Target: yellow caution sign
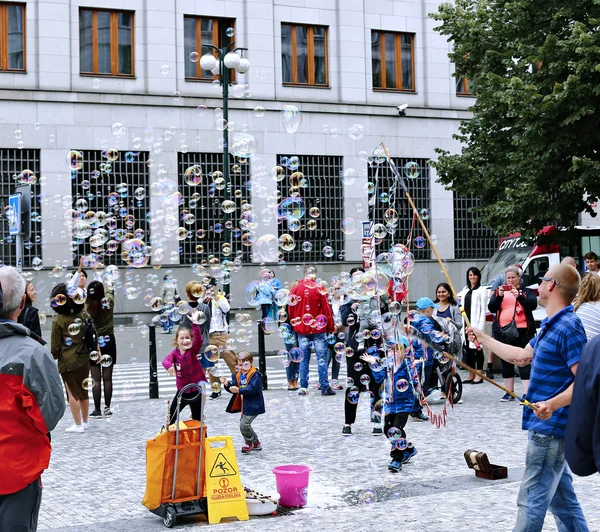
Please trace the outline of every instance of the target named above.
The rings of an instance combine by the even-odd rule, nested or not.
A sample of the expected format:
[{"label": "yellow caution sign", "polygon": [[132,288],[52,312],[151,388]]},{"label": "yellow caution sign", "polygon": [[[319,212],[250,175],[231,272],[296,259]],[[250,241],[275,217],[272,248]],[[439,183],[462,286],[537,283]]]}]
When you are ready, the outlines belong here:
[{"label": "yellow caution sign", "polygon": [[231,436],[214,436],[206,439],[205,454],[206,488],[208,507],[208,519],[210,524],[219,523],[224,517],[235,517],[239,520],[248,520],[249,517],[243,488],[239,473],[233,442]]}]

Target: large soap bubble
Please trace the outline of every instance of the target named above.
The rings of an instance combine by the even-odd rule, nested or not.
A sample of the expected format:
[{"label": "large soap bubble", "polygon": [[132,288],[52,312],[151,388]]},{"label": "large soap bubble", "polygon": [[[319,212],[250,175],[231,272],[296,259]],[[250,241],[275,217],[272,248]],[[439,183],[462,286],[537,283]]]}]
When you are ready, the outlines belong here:
[{"label": "large soap bubble", "polygon": [[296,132],[299,128],[302,121],[302,117],[301,113],[298,108],[294,105],[284,105],[282,112],[282,121],[285,129],[288,133],[292,134]]}]

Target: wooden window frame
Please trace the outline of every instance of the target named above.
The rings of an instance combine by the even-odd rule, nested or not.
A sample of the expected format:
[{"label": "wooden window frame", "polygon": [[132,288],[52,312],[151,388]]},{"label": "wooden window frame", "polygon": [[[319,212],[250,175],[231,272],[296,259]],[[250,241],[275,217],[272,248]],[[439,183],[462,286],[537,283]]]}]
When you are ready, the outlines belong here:
[{"label": "wooden window frame", "polygon": [[[381,30],[372,30],[372,34],[375,33],[379,34],[380,46],[381,47],[380,58],[381,67],[380,82],[381,86],[373,86],[373,91],[392,92],[416,93],[415,48],[415,40],[416,34],[407,32],[396,32]],[[385,69],[386,58],[385,35],[393,35],[395,39],[396,80],[396,88],[390,88],[386,87],[386,67]],[[401,36],[409,36],[411,40],[411,71],[413,86],[410,90],[402,88],[403,79],[402,78],[402,59]],[[373,71],[371,76],[373,79]]]},{"label": "wooden window frame", "polygon": [[[329,35],[328,26],[313,24],[300,24],[296,23],[282,22],[281,26],[291,26],[292,54],[292,79],[295,81],[287,82],[282,82],[283,86],[311,87],[320,88],[329,88],[329,62],[328,58],[329,52],[329,46],[328,39]],[[314,61],[314,28],[323,28],[325,31],[324,43],[325,41],[325,84],[320,84],[315,83]],[[306,83],[298,82],[297,59],[297,27],[303,27],[307,29],[307,36],[308,46],[307,50],[308,64],[308,80]]]},{"label": "wooden window frame", "polygon": [[[185,19],[191,19],[195,21],[195,44],[196,50],[202,57],[202,20],[208,19],[213,21],[213,47],[221,48],[220,44],[222,25],[225,21],[227,27],[233,27],[235,31],[235,19],[223,17],[211,17],[192,15],[184,15],[184,29],[185,27]],[[196,77],[185,77],[185,81],[204,82],[212,82],[220,78],[218,74],[212,74],[212,77],[202,77],[203,70],[200,65],[200,59],[195,63],[196,69]],[[236,73],[235,69],[230,69],[230,83],[236,83]],[[215,51],[211,50],[214,56],[218,59]],[[184,60],[189,62],[189,57],[185,57]],[[185,34],[184,36],[184,50],[185,48]]]},{"label": "wooden window frame", "polygon": [[459,77],[461,80],[462,78],[461,89],[456,91],[456,95],[462,97],[475,97],[474,93],[469,93],[469,81],[466,77],[460,76]]},{"label": "wooden window frame", "polygon": [[[92,14],[92,66],[93,72],[84,72],[80,71],[80,76],[106,77],[135,78],[135,12],[128,10],[119,10],[85,7],[81,6],[79,11],[80,15],[82,11],[90,11]],[[118,14],[126,13],[131,16],[131,62],[132,70],[131,74],[119,74],[118,49]],[[110,35],[111,63],[111,73],[102,73],[98,72],[98,25],[97,18],[99,12],[110,13]],[[79,38],[81,47],[81,32]]]},{"label": "wooden window frame", "polygon": [[[26,58],[27,60],[26,45],[26,4],[24,3],[2,2],[4,3],[0,3],[0,19],[1,23],[0,40],[0,73],[26,73],[27,69]],[[8,6],[20,6],[22,10],[23,31],[22,32],[23,65],[23,69],[8,69],[8,62],[9,53],[8,46]]]}]

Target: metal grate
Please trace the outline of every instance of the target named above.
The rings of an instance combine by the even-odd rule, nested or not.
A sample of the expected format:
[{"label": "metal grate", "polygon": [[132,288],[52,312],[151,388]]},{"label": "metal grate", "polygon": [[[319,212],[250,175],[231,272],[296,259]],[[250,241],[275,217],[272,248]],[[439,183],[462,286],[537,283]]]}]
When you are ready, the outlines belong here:
[{"label": "metal grate", "polygon": [[31,188],[31,239],[24,243],[23,267],[31,267],[33,257],[43,258],[42,253],[41,200],[40,171],[40,150],[34,149],[0,149],[0,202],[1,206],[0,215],[0,242],[1,246],[0,259],[4,264],[16,266],[16,238],[9,235],[8,221],[5,215],[5,208],[8,204],[8,196],[13,193],[19,176],[24,170],[31,170],[36,177],[36,181]]},{"label": "metal grate", "polygon": [[[384,224],[388,229],[388,235],[377,244],[376,254],[387,252],[393,243],[399,243],[406,244],[413,222],[413,212],[400,186],[395,189],[395,202],[393,197],[394,183],[392,170],[385,160],[382,164],[373,163],[368,166],[368,174],[369,182],[376,186],[374,193],[369,195],[371,221],[376,224]],[[427,159],[409,158],[391,158],[401,175],[416,206],[419,211],[427,210],[422,217],[429,232],[430,228],[429,218],[431,215],[429,165]],[[429,259],[431,254],[430,246],[426,244],[422,247],[416,247],[421,245],[419,237],[424,238],[419,223],[415,221],[415,226],[412,236],[411,250],[416,259]],[[386,224],[386,218],[385,214],[388,209],[394,209],[398,214],[398,222],[395,226]]]},{"label": "metal grate", "polygon": [[[225,216],[221,206],[224,197],[225,189],[219,190],[214,181],[214,172],[223,172],[223,153],[178,153],[179,189],[183,197],[183,203],[180,208],[181,227],[187,228],[187,236],[179,243],[180,264],[193,264],[208,260],[211,254],[217,257],[232,260],[241,253],[242,261],[249,262],[250,248],[243,245],[242,240],[243,231],[239,227],[241,203],[249,201],[250,160],[237,160],[230,154],[230,199],[236,203],[236,210],[229,216],[232,223],[231,238],[231,254],[227,257],[222,257],[222,246],[224,242],[224,229],[223,225]],[[202,181],[197,185],[189,185],[185,177],[186,169],[198,164],[202,171]],[[192,223],[186,224],[184,219],[184,210],[195,216]],[[198,199],[193,198],[196,193]]]},{"label": "metal grate", "polygon": [[73,208],[77,210],[77,200],[87,201],[87,213],[106,213],[106,224],[102,225],[94,222],[90,214],[82,218],[92,220],[87,233],[92,233],[98,229],[104,228],[109,231],[109,240],[102,245],[92,248],[89,235],[78,238],[77,234],[73,234],[73,242],[78,244],[73,253],[73,264],[77,265],[80,256],[95,253],[104,265],[127,265],[121,256],[121,241],[133,238],[139,238],[148,244],[150,237],[146,214],[150,212],[149,171],[146,161],[149,157],[149,152],[118,152],[118,157],[113,161],[109,160],[116,155],[105,151],[87,150],[80,150],[82,163],[80,170],[71,170],[72,184]]},{"label": "metal grate", "polygon": [[[294,231],[294,225],[285,218],[280,219],[278,233],[291,235],[296,244],[293,250],[283,252],[284,261],[309,263],[343,260],[345,256],[343,234],[341,230],[341,223],[344,216],[343,187],[341,176],[343,169],[343,156],[326,156],[304,155],[297,156],[299,161],[297,169],[295,164],[289,165],[283,164],[288,156],[278,155],[277,158],[286,177],[277,183],[281,202],[296,193],[304,202],[305,213],[299,220],[299,229]],[[304,186],[293,174],[300,171],[306,181]]]},{"label": "metal grate", "polygon": [[492,230],[485,227],[477,220],[476,216],[470,210],[480,205],[480,199],[472,195],[464,197],[457,196],[454,192],[453,199],[454,227],[454,245],[455,259],[487,259],[496,251],[498,243],[498,237]]}]

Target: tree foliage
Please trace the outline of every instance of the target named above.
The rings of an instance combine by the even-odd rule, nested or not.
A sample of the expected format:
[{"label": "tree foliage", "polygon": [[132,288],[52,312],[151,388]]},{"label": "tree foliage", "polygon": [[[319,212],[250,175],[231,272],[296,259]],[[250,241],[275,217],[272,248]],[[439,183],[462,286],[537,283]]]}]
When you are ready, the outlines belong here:
[{"label": "tree foliage", "polygon": [[443,3],[432,17],[441,23],[436,29],[453,43],[453,51],[449,56],[456,66],[456,75],[468,78],[477,98],[472,108],[473,119],[462,122],[457,137],[463,144],[462,153],[456,155],[439,149],[439,160],[434,164],[443,184],[462,195],[475,194],[483,200],[476,212],[481,222],[501,234],[517,231],[533,237],[541,227],[551,224],[567,227],[576,225],[579,212],[586,211],[594,215],[590,204],[598,200],[600,189],[600,0],[579,0],[572,2],[561,0],[456,0],[454,4]]}]

